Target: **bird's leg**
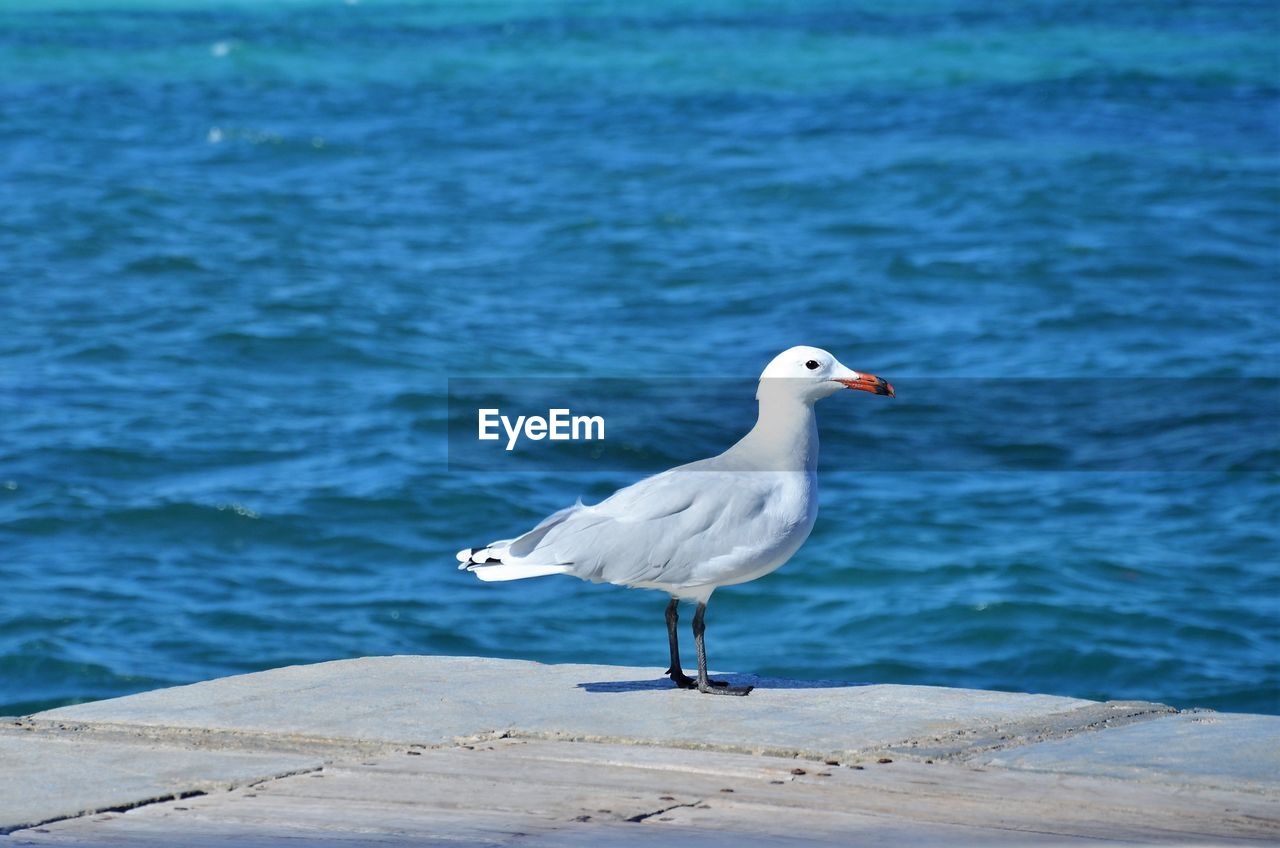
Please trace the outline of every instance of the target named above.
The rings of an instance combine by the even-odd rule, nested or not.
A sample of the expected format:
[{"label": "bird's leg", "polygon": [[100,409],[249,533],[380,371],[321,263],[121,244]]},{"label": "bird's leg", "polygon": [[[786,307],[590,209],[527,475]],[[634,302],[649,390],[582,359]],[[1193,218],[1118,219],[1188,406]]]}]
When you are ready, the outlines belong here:
[{"label": "bird's leg", "polygon": [[705,624],[704,619],[706,607],[706,603],[699,603],[693,619],[693,630],[695,641],[698,665],[698,674],[697,687],[699,691],[704,693],[745,696],[752,690],[753,686],[737,687],[728,686],[726,681],[709,681],[707,673],[707,666],[704,641]]},{"label": "bird's leg", "polygon": [[[670,658],[671,665],[666,672],[679,688],[695,689],[698,685],[696,680],[688,676],[683,672],[679,653],[677,624],[678,620],[678,599],[673,596],[666,610],[666,620],[669,638]],[[710,686],[728,686],[726,681],[710,680]]]},{"label": "bird's leg", "polygon": [[669,639],[670,657],[670,666],[667,673],[678,687],[689,689],[696,688],[696,681],[683,673],[679,656],[677,626],[678,620],[678,599],[672,596],[665,615]]}]

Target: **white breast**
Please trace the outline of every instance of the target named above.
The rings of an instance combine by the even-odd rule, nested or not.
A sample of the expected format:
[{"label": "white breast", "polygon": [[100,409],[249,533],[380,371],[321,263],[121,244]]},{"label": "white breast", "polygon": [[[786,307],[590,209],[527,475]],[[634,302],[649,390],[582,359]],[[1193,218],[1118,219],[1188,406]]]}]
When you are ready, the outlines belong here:
[{"label": "white breast", "polygon": [[753,484],[761,485],[760,475],[767,475],[771,492],[754,523],[762,532],[753,533],[738,544],[727,545],[723,553],[697,566],[681,585],[673,588],[684,590],[697,587],[711,588],[747,582],[768,574],[785,564],[803,544],[811,532],[817,513],[817,494],[816,475],[807,471],[787,472],[753,472]]}]

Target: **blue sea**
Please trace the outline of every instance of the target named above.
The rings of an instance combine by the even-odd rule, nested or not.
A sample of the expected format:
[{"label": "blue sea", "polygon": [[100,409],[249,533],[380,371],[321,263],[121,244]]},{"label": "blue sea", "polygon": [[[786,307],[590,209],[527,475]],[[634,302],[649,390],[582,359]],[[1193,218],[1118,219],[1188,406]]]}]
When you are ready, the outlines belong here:
[{"label": "blue sea", "polygon": [[[487,585],[453,567],[456,549],[515,534],[582,495],[589,503],[649,472],[722,451],[752,425],[752,379],[780,349],[809,343],[895,383],[897,400],[849,392],[822,402],[821,514],[809,543],[775,575],[715,593],[706,618],[713,667],[801,678],[978,687],[1280,714],[1280,8],[1272,2],[959,2],[544,2],[6,0],[0,21],[0,715],[285,665],[377,654],[452,654],[667,667],[662,595],[557,578]],[[599,381],[676,389],[672,406],[645,404],[662,439],[610,418],[612,461],[594,466],[498,453],[465,463],[449,389],[476,379],[523,388],[535,404],[558,405],[557,389]],[[1089,452],[1069,434],[1085,423]],[[1130,399],[1159,407],[1144,420]]]}]

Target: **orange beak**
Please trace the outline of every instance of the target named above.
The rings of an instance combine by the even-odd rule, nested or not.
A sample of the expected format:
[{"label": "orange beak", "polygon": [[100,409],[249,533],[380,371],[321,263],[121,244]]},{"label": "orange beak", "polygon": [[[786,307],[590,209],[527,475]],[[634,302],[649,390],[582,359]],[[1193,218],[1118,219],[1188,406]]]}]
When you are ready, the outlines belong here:
[{"label": "orange beak", "polygon": [[856,379],[840,379],[836,380],[850,389],[866,391],[878,395],[886,395],[890,397],[895,397],[895,392],[893,386],[882,378],[873,375],[860,373]]}]

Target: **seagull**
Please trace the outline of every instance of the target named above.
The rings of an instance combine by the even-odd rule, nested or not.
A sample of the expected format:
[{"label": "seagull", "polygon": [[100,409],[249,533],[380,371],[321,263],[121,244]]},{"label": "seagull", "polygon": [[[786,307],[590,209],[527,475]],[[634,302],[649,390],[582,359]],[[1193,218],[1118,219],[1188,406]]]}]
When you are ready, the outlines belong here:
[{"label": "seagull", "polygon": [[[673,468],[621,489],[596,505],[576,504],[552,514],[525,534],[457,552],[458,565],[487,583],[565,573],[588,581],[664,591],[671,597],[665,613],[671,662],[667,673],[678,687],[710,694],[747,695],[752,688],[709,679],[704,641],[706,605],[715,588],[748,582],[773,572],[792,557],[808,537],[816,519],[818,439],[814,403],[845,388],[894,397],[894,388],[884,379],[847,368],[826,350],[799,345],[776,356],[762,372],[756,396],[760,408],[756,424],[741,440],[719,455]],[[678,603],[682,601],[697,603],[692,623],[698,666],[696,680],[683,673],[678,646]]]}]

